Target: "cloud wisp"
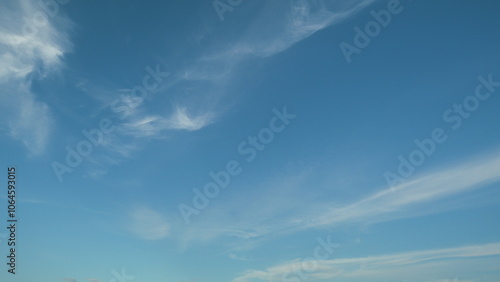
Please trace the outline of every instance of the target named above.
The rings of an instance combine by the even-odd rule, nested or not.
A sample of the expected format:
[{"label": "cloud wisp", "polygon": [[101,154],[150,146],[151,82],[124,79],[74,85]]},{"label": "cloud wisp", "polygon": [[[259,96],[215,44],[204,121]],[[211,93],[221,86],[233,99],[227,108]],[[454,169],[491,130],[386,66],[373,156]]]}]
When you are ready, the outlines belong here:
[{"label": "cloud wisp", "polygon": [[188,113],[187,107],[175,106],[174,112],[169,117],[165,117],[158,115],[142,116],[122,125],[119,129],[123,134],[138,137],[148,137],[159,136],[164,130],[177,130],[196,131],[208,125],[213,122],[213,116],[211,112],[196,115]]},{"label": "cloud wisp", "polygon": [[[500,255],[500,243],[487,244],[441,249],[418,251],[354,258],[344,258],[324,260],[317,260],[314,268],[306,268],[311,271],[308,273],[309,281],[322,281],[341,278],[345,281],[359,281],[359,279],[374,279],[400,281],[404,277],[406,281],[436,281],[440,278],[450,277],[464,273],[473,273],[478,271],[477,264],[481,264],[480,270],[496,272],[498,278],[498,269],[495,265]],[[303,272],[304,267],[299,259],[296,259],[261,270],[249,270],[231,281],[236,282],[259,281],[301,281],[295,273]]]},{"label": "cloud wisp", "polygon": [[[321,30],[338,23],[348,18],[375,1],[372,0],[358,0],[352,1],[348,0],[332,1],[314,0],[316,1],[299,0],[287,2],[268,2],[266,8],[262,10],[261,17],[257,18],[249,27],[244,37],[231,49],[229,53],[236,54],[250,54],[261,57],[269,57],[284,51],[301,41],[311,36]],[[276,22],[276,18],[281,20]]]},{"label": "cloud wisp", "polygon": [[[145,140],[170,137],[172,131],[198,131],[220,120],[230,105],[234,104],[240,91],[234,84],[241,79],[241,66],[243,62],[258,57],[270,57],[284,51],[318,31],[349,17],[372,2],[374,0],[361,0],[351,1],[343,0],[332,3],[328,1],[301,1],[265,3],[261,10],[252,20],[237,28],[238,32],[234,34],[235,40],[228,41],[225,30],[227,22],[202,37],[212,37],[212,44],[195,54],[191,54],[188,63],[177,66],[164,66],[160,68],[169,69],[169,76],[164,75],[166,71],[155,71],[162,77],[158,84],[137,107],[130,108],[126,119],[118,125],[118,129],[106,144],[110,145],[110,151],[120,151],[124,157],[131,154],[131,148],[140,149]],[[134,92],[136,88],[112,91],[105,90],[90,94],[109,106],[125,106],[134,104]],[[118,92],[122,93],[121,102],[117,105],[110,105],[112,99],[103,98],[100,93],[116,96]],[[153,106],[150,102],[154,99],[156,104],[173,105],[170,109]],[[213,40],[222,34],[226,35],[220,40]],[[146,74],[156,77],[149,69]],[[95,90],[100,87],[90,87]]]},{"label": "cloud wisp", "polygon": [[[68,33],[72,25],[71,21],[59,15],[50,16],[42,12],[35,1],[4,2],[0,11],[0,20],[7,24],[0,26],[0,87],[2,94],[0,98],[2,105],[8,105],[3,114],[2,119],[8,121],[0,126],[7,128],[7,135],[21,142],[32,155],[39,155],[43,153],[48,144],[54,123],[49,106],[38,98],[36,93],[31,90],[31,82],[36,79],[42,79],[51,73],[58,72],[63,66],[62,57],[72,49]],[[63,26],[68,28],[62,29],[55,26]]]},{"label": "cloud wisp", "polygon": [[[255,209],[232,205],[228,203],[222,203],[208,211],[202,222],[193,224],[187,231],[191,240],[200,242],[204,242],[224,237],[234,239],[235,251],[242,249],[247,245],[251,248],[258,246],[263,240],[306,230],[323,229],[335,229],[348,225],[363,225],[454,210],[462,208],[466,199],[462,196],[493,183],[500,181],[500,154],[491,154],[486,157],[468,161],[434,171],[401,185],[394,192],[387,188],[343,206],[331,202],[319,204],[311,195],[308,199],[305,192],[312,174],[304,174],[301,178],[285,176],[283,181],[275,181],[266,185],[265,193],[261,195],[258,188],[251,191],[255,196],[243,195],[248,199],[260,204],[259,212],[255,214]],[[433,203],[452,197],[461,199],[437,206]],[[271,208],[264,208],[266,202],[272,202]],[[230,202],[240,202],[234,199]]]},{"label": "cloud wisp", "polygon": [[158,212],[148,208],[144,207],[140,207],[133,210],[130,214],[128,229],[132,232],[137,235],[141,238],[147,240],[157,240],[162,239],[168,236],[170,232],[170,225],[162,214]]}]

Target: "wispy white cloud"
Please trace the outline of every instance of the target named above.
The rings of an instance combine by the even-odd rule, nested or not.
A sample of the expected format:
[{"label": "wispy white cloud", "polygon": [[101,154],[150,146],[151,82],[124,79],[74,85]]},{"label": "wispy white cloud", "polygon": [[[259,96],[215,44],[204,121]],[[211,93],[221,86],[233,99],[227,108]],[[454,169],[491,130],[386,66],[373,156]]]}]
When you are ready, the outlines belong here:
[{"label": "wispy white cloud", "polygon": [[241,40],[230,49],[228,53],[241,55],[246,54],[250,54],[263,57],[269,57],[286,50],[295,44],[309,37],[315,33],[334,24],[338,23],[353,15],[373,2],[375,0],[341,0],[335,1],[313,0],[294,0],[296,1],[278,2],[268,2],[266,7],[250,26]]},{"label": "wispy white cloud", "polygon": [[128,228],[130,231],[144,239],[149,240],[155,240],[162,239],[168,236],[170,232],[170,225],[166,219],[161,213],[145,207],[135,208],[135,209],[131,211],[130,216]]},{"label": "wispy white cloud", "polygon": [[[72,47],[68,34],[68,30],[73,26],[72,22],[68,19],[59,15],[51,17],[44,13],[36,1],[21,0],[21,1],[3,3],[0,12],[0,18],[4,24],[0,28],[0,82],[4,82],[12,79],[24,79],[29,74],[34,72],[38,75],[42,77],[49,72],[60,69],[62,65],[62,58]],[[37,16],[37,22],[33,20],[35,14],[38,15],[44,15],[47,20],[46,24],[34,24],[39,22],[40,16]]]},{"label": "wispy white cloud", "polygon": [[199,115],[191,115],[188,113],[186,108],[182,107],[176,106],[174,112],[166,122],[168,128],[175,129],[181,129],[191,131],[200,129],[213,122],[214,117],[211,112]]},{"label": "wispy white cloud", "polygon": [[[35,13],[42,14],[36,1],[23,1],[3,2],[0,11],[0,20],[3,24],[0,28],[0,87],[2,94],[0,98],[3,105],[8,105],[10,113],[4,120],[10,120],[7,125],[1,125],[8,127],[8,135],[22,142],[32,155],[38,155],[42,153],[47,145],[53,124],[53,120],[48,105],[37,98],[36,94],[31,91],[31,80],[43,78],[50,73],[59,70],[62,66],[62,56],[72,48],[67,31],[72,26],[71,22],[63,17],[57,16],[52,18],[48,16],[46,24],[33,25],[33,17]],[[34,26],[28,33],[26,28],[29,24]],[[61,30],[60,26],[66,27]]]},{"label": "wispy white cloud", "polygon": [[[191,241],[205,242],[219,238],[232,238],[232,240],[226,240],[231,252],[254,248],[267,240],[288,234],[310,229],[326,228],[333,229],[348,225],[363,225],[409,217],[413,217],[459,209],[468,198],[460,196],[500,180],[500,153],[491,153],[486,157],[466,161],[460,164],[442,168],[416,178],[396,188],[394,193],[386,186],[378,192],[342,206],[334,202],[318,202],[318,195],[311,191],[311,182],[314,174],[306,171],[284,176],[282,180],[277,180],[252,186],[251,194],[239,193],[244,199],[231,199],[204,210],[199,222],[193,221],[186,230],[182,237],[186,244]],[[463,200],[434,205],[449,197],[456,197]],[[244,206],[233,204],[243,202],[249,203]],[[258,203],[259,207],[252,207],[252,203]],[[265,185],[266,189],[258,188]]]},{"label": "wispy white cloud", "polygon": [[[347,258],[324,260],[315,260],[316,267],[305,269],[301,259],[296,259],[261,270],[250,270],[231,281],[236,282],[259,281],[283,281],[284,276],[290,279],[299,277],[295,273],[307,273],[309,281],[321,281],[341,278],[345,281],[357,281],[369,279],[376,281],[401,281],[404,277],[404,281],[435,281],[439,278],[450,278],[464,273],[481,275],[490,270],[492,277],[500,278],[500,271],[496,265],[500,254],[500,243],[486,244],[452,248],[408,252],[392,254],[354,258]],[[464,279],[456,281],[470,281]]]},{"label": "wispy white cloud", "polygon": [[[201,243],[212,242],[220,238],[224,238],[224,245],[228,249],[223,255],[245,251],[255,248],[271,238],[281,235],[280,231],[286,229],[284,218],[300,209],[301,205],[311,199],[311,191],[300,191],[310,175],[308,170],[300,172],[289,172],[277,175],[260,183],[253,183],[250,187],[240,183],[230,182],[231,188],[223,191],[228,194],[222,198],[216,198],[214,203],[200,211],[200,215],[193,219],[189,226],[182,222],[176,222],[176,234],[179,238],[181,247],[184,248]],[[238,193],[231,193],[237,189]]]},{"label": "wispy white cloud", "polygon": [[304,219],[301,223],[306,228],[317,226],[333,226],[345,223],[363,222],[367,223],[421,215],[425,213],[430,213],[457,208],[452,206],[442,205],[436,208],[425,206],[450,196],[472,191],[488,184],[500,181],[500,153],[492,152],[489,156],[478,159],[472,160],[418,177],[396,187],[394,192],[389,189],[383,189],[379,192],[344,207],[336,208],[329,208],[323,211],[321,215],[314,218]]},{"label": "wispy white cloud", "polygon": [[210,124],[214,121],[213,113],[211,112],[199,114],[192,114],[188,113],[188,108],[176,105],[172,113],[169,117],[165,117],[158,115],[148,115],[141,116],[137,115],[136,117],[130,119],[130,121],[121,125],[119,129],[122,134],[129,135],[136,137],[158,137],[167,130],[178,130],[195,131],[203,128]]},{"label": "wispy white cloud", "polygon": [[[256,57],[270,57],[288,49],[297,43],[309,37],[318,31],[337,23],[353,15],[375,0],[346,0],[330,1],[316,0],[312,1],[298,0],[283,2],[266,2],[252,21],[243,26],[239,26],[237,32],[230,33],[235,39],[231,41],[223,40],[214,40],[214,44],[207,46],[201,54],[188,65],[173,72],[174,83],[168,85],[169,89],[172,85],[190,88],[194,84],[199,89],[190,94],[197,97],[190,100],[206,104],[206,101],[217,101],[227,94],[227,90],[234,81],[238,81],[240,73],[238,67],[244,61]],[[207,118],[213,118],[217,116],[215,112],[204,115],[201,122],[187,121],[182,107],[176,113],[179,128],[198,128],[200,124],[204,124]],[[221,30],[212,30],[210,36],[217,38],[219,31],[227,37],[223,26]],[[208,103],[212,109],[216,107],[217,102]],[[187,93],[183,93],[184,98]]]},{"label": "wispy white cloud", "polygon": [[[103,156],[97,156],[98,161],[96,160],[95,162],[98,166],[103,167],[108,164],[112,164],[117,165],[123,160],[131,157],[133,153],[141,149],[142,147],[137,141],[129,140],[123,138],[118,134],[113,133],[106,135],[102,144],[104,150],[112,154],[106,154]],[[101,164],[104,163],[105,165]]]},{"label": "wispy white cloud", "polygon": [[12,103],[9,105],[15,106],[14,110],[11,109],[13,117],[8,122],[8,135],[13,138],[22,142],[32,155],[39,155],[43,153],[48,143],[54,122],[49,107],[44,103],[37,100],[34,93],[29,90],[27,85],[21,83],[18,88],[17,96],[17,100],[9,99]]},{"label": "wispy white cloud", "polygon": [[250,260],[247,257],[235,254],[236,253],[231,253],[227,256],[231,259],[236,260],[245,261]]},{"label": "wispy white cloud", "polygon": [[95,168],[89,169],[84,177],[88,177],[92,179],[99,179],[106,175],[108,172],[106,169],[101,167],[100,169]]},{"label": "wispy white cloud", "polygon": [[[376,0],[340,0],[334,1],[316,0],[310,1],[300,0],[292,1],[272,1],[266,2],[252,21],[243,26],[239,26],[237,31],[231,34],[235,39],[222,45],[219,41],[212,45],[206,46],[206,51],[196,60],[191,64],[179,70],[177,74],[178,82],[187,81],[205,81],[209,87],[218,89],[214,92],[216,96],[224,95],[224,87],[231,83],[231,80],[238,76],[237,66],[243,61],[256,56],[261,57],[270,57],[285,51],[299,42],[311,36],[317,32],[338,23],[352,16]],[[211,36],[217,37],[217,32],[212,30]],[[223,32],[225,38],[227,34]],[[203,88],[204,93],[207,88]]]},{"label": "wispy white cloud", "polygon": [[[352,15],[373,1],[369,0],[359,0],[353,1],[341,0],[333,4],[328,1],[301,1],[265,3],[260,13],[250,22],[238,27],[238,31],[234,35],[235,40],[227,41],[226,34],[223,40],[213,40],[221,34],[225,34],[223,25],[220,29],[211,29],[209,34],[202,37],[211,37],[214,44],[206,46],[201,53],[190,56],[189,63],[176,68],[169,66],[168,71],[171,75],[163,80],[159,87],[149,92],[146,99],[139,106],[130,108],[126,119],[119,123],[117,133],[124,136],[123,138],[116,134],[108,144],[112,151],[123,152],[123,156],[130,155],[131,150],[141,147],[142,141],[153,138],[167,138],[171,130],[197,131],[215,122],[227,111],[228,105],[233,104],[235,97],[227,97],[228,93],[236,92],[227,90],[234,87],[233,83],[239,80],[240,72],[238,68],[243,61],[256,56],[268,57],[284,51],[300,41],[312,35],[316,32]],[[116,99],[116,94],[121,93],[123,105],[134,103],[126,98],[131,94],[131,90],[112,90],[94,86],[89,82],[81,82],[78,87],[108,106]],[[167,104],[162,100],[167,99],[174,107],[170,113],[165,109],[153,109],[148,104],[155,98],[159,104]],[[134,140],[126,140],[127,136],[134,137]],[[163,71],[167,71],[166,65]]]},{"label": "wispy white cloud", "polygon": [[500,154],[492,151],[488,156],[464,162],[460,164],[443,168],[416,178],[398,186],[394,192],[389,188],[383,188],[378,192],[347,205],[340,206],[336,203],[323,205],[319,204],[314,208],[304,209],[297,205],[297,213],[283,220],[280,225],[262,226],[260,230],[279,230],[292,232],[306,229],[326,227],[333,228],[348,224],[366,224],[436,213],[461,208],[459,201],[448,204],[434,205],[433,204],[448,197],[455,196],[471,192],[486,185],[500,181]]}]

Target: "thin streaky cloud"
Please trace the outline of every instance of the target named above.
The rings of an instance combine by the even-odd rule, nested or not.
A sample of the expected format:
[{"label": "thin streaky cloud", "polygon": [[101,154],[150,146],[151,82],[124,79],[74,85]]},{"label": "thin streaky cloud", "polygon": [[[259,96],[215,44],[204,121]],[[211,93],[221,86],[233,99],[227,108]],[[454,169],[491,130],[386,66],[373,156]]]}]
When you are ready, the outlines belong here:
[{"label": "thin streaky cloud", "polygon": [[29,91],[28,87],[19,87],[18,100],[12,104],[17,106],[16,112],[15,114],[16,118],[9,121],[8,126],[9,131],[8,136],[16,140],[19,140],[27,149],[31,155],[39,155],[43,153],[49,142],[50,136],[53,130],[54,121],[50,110],[47,104],[39,101],[35,98],[35,94]]},{"label": "thin streaky cloud", "polygon": [[159,115],[141,115],[137,114],[134,118],[131,118],[129,122],[119,125],[119,132],[124,135],[128,135],[139,138],[146,137],[151,137],[158,138],[166,134],[166,131],[171,130],[179,130],[194,131],[199,130],[209,125],[214,122],[214,116],[212,112],[197,114],[190,113],[186,107],[176,105],[174,108],[172,113],[167,118]]},{"label": "thin streaky cloud", "polygon": [[[387,187],[374,194],[347,205],[339,207],[337,203],[306,204],[304,195],[300,194],[293,196],[282,197],[282,201],[273,201],[272,209],[264,209],[258,213],[251,209],[241,209],[230,204],[220,205],[217,209],[205,211],[205,221],[190,227],[188,239],[204,242],[223,237],[235,239],[235,251],[247,245],[253,248],[257,247],[263,238],[277,237],[312,229],[327,228],[334,229],[346,225],[364,225],[410,217],[414,217],[455,210],[463,206],[456,203],[447,205],[439,205],[438,209],[431,204],[438,201],[473,191],[492,183],[500,181],[500,154],[492,153],[485,157],[467,161],[461,164],[447,167],[415,178],[397,187],[394,193]],[[280,183],[287,187],[296,186],[307,187],[310,177],[296,181],[292,186],[289,179]],[[269,188],[265,189],[266,193],[261,200],[254,201],[260,203],[266,199],[274,199],[268,195],[274,191],[279,191],[279,180]],[[223,216],[238,213],[238,218]],[[285,210],[290,211],[289,215],[283,216]],[[272,221],[261,220],[264,218],[272,218]],[[223,226],[231,226],[234,228],[223,228]],[[293,197],[300,197],[299,201]]]},{"label": "thin streaky cloud", "polygon": [[288,49],[297,43],[311,36],[317,32],[340,22],[352,16],[375,1],[373,0],[359,0],[351,1],[347,0],[335,1],[312,1],[298,0],[300,1],[280,2],[268,2],[260,14],[250,25],[244,34],[237,43],[225,51],[215,56],[215,58],[227,57],[234,58],[234,56],[252,55],[262,57],[269,57],[275,55]]},{"label": "thin streaky cloud", "polygon": [[[196,131],[216,122],[226,110],[221,108],[220,99],[227,94],[227,89],[238,76],[237,64],[250,56],[258,56],[269,57],[284,51],[318,31],[349,17],[370,4],[373,0],[358,0],[356,1],[336,1],[334,5],[326,1],[293,1],[281,10],[278,24],[274,23],[278,18],[269,14],[276,11],[275,4],[266,4],[261,14],[243,31],[237,37],[236,43],[230,43],[214,52],[209,51],[202,54],[189,65],[175,70],[169,70],[172,74],[153,92],[166,93],[172,98],[172,92],[184,92],[192,88],[194,82],[199,90],[189,91],[189,95],[183,94],[184,102],[177,101],[171,113],[166,115],[162,113],[150,113],[145,111],[143,105],[130,109],[130,113],[125,122],[119,125],[118,133],[136,138],[164,138],[170,130]],[[115,145],[115,147],[123,147],[128,142],[121,139],[123,146]],[[126,99],[127,95],[126,90],[120,90]],[[124,148],[124,155],[128,154],[128,150]],[[275,27],[270,30],[269,26]]]},{"label": "thin streaky cloud", "polygon": [[191,131],[198,130],[214,122],[214,118],[211,112],[197,115],[193,115],[188,113],[187,108],[179,106],[176,106],[174,112],[166,122],[168,128],[172,129],[185,130]]},{"label": "thin streaky cloud", "polygon": [[128,230],[139,236],[141,238],[147,240],[157,240],[162,239],[168,236],[170,232],[170,225],[165,217],[160,213],[149,208],[145,207],[138,207],[131,211],[129,221]]},{"label": "thin streaky cloud", "polygon": [[[353,258],[344,258],[324,260],[315,259],[316,267],[311,271],[305,272],[302,259],[296,259],[261,270],[249,270],[231,281],[235,282],[260,281],[281,281],[285,277],[292,278],[294,273],[302,272],[307,274],[312,281],[322,281],[335,278],[353,279],[372,278],[378,278],[393,279],[399,275],[400,280],[403,275],[412,281],[424,281],[418,279],[434,279],[439,273],[439,268],[444,273],[460,265],[462,270],[471,268],[471,262],[477,263],[486,258],[490,263],[485,267],[491,270],[495,270],[491,263],[498,260],[500,253],[500,242],[488,244],[442,249],[415,251],[391,254]],[[460,272],[458,267],[455,273]]]},{"label": "thin streaky cloud", "polygon": [[39,100],[36,93],[31,91],[31,80],[36,79],[42,79],[51,73],[58,72],[63,66],[62,57],[71,50],[72,46],[69,39],[68,30],[74,25],[68,19],[58,16],[49,19],[45,25],[37,26],[36,32],[29,34],[23,33],[23,28],[26,23],[40,9],[35,1],[16,1],[18,2],[5,3],[0,11],[0,20],[10,24],[0,26],[0,88],[2,93],[0,99],[4,105],[9,105],[7,123],[0,126],[8,128],[8,136],[19,141],[24,145],[31,155],[39,155],[43,153],[48,145],[54,124],[50,109],[46,103]]},{"label": "thin streaky cloud", "polygon": [[35,32],[28,33],[22,29],[26,24],[30,22],[36,12],[40,12],[40,8],[35,1],[30,1],[24,0],[5,4],[0,13],[0,19],[4,22],[8,22],[11,24],[0,27],[0,82],[12,79],[20,79],[24,78],[29,74],[36,71],[37,76],[43,77],[49,72],[57,70],[61,68],[63,64],[62,59],[65,54],[71,51],[72,47],[68,32],[72,29],[73,23],[68,19],[59,14],[54,17],[47,17],[48,21],[45,25],[37,25]]},{"label": "thin streaky cloud", "polygon": [[[418,215],[420,210],[419,205],[431,203],[455,195],[471,191],[500,180],[500,155],[497,153],[493,153],[489,156],[481,159],[471,161],[424,175],[413,180],[409,179],[408,182],[395,187],[395,193],[388,189],[384,189],[377,193],[345,207],[341,208],[331,208],[324,215],[309,221],[304,222],[307,227],[336,225],[341,223],[354,222],[373,222],[386,220],[390,220],[402,217]],[[405,210],[404,214],[399,213]],[[412,210],[408,213],[408,209]]]},{"label": "thin streaky cloud", "polygon": [[322,207],[301,211],[308,216],[296,216],[287,220],[283,224],[259,229],[264,230],[296,232],[302,230],[314,228],[332,228],[347,224],[368,224],[408,217],[413,217],[457,209],[459,206],[443,205],[438,208],[432,207],[431,203],[475,190],[500,180],[500,156],[497,152],[493,152],[488,157],[467,161],[461,164],[448,167],[423,175],[398,186],[394,192],[389,188],[385,188],[374,194],[343,207]]}]

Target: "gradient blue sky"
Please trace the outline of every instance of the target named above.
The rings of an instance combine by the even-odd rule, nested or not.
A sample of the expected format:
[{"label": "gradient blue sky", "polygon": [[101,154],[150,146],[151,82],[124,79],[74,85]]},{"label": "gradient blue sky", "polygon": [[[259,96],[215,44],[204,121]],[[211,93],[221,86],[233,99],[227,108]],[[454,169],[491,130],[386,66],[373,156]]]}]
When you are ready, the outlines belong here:
[{"label": "gradient blue sky", "polygon": [[[500,82],[500,3],[496,1],[417,1],[401,0],[392,21],[347,61],[339,45],[343,42],[354,45],[356,31],[375,19],[370,12],[385,10],[391,1],[373,0],[291,1],[228,1],[221,0],[217,7],[231,7],[220,16],[212,1],[64,1],[45,10],[35,1],[6,1],[0,3],[0,130],[1,162],[4,168],[15,165],[18,172],[18,273],[14,276],[6,272],[6,228],[0,230],[0,280],[29,282],[121,281],[114,276],[123,271],[142,282],[171,281],[184,282],[327,281],[500,281],[500,167],[499,86],[484,86],[483,79]],[[242,171],[186,224],[178,205],[193,205],[194,188],[201,190],[211,179],[208,173],[222,171],[231,160],[237,161]],[[111,122],[114,130],[106,134],[81,163],[57,178],[53,162],[65,164],[67,146],[74,149],[85,137],[81,132],[98,128],[103,120]],[[397,175],[401,157],[406,158],[418,148],[414,141],[431,138],[436,129],[446,136],[411,174],[392,188],[385,179],[388,172]],[[237,147],[269,126],[275,113],[284,109],[296,116],[250,161]],[[310,267],[302,261],[317,254],[318,240],[329,241],[333,247]],[[153,86],[141,100],[130,98],[145,79]],[[453,108],[465,102],[479,101],[474,110],[460,116]],[[6,222],[6,187],[1,189],[0,220]],[[49,22],[37,22],[36,31],[28,34],[26,26],[38,18]],[[154,80],[147,69],[164,72]],[[477,89],[488,98],[473,100]],[[118,106],[127,108],[127,114],[112,109]]]}]

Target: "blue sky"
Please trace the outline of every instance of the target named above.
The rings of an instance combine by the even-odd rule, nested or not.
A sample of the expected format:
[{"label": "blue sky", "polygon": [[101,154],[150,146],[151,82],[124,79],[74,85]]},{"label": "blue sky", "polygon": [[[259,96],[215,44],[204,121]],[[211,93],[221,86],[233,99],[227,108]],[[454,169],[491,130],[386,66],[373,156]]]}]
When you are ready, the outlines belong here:
[{"label": "blue sky", "polygon": [[[296,281],[500,281],[500,192],[500,134],[498,110],[500,106],[500,22],[498,1],[360,0],[304,1],[62,1],[3,1],[0,5],[0,142],[3,167],[17,167],[17,263],[15,276],[6,271],[8,229],[0,230],[0,281],[78,282],[139,281],[215,282]],[[1,221],[7,224],[7,187],[0,193]]]}]

